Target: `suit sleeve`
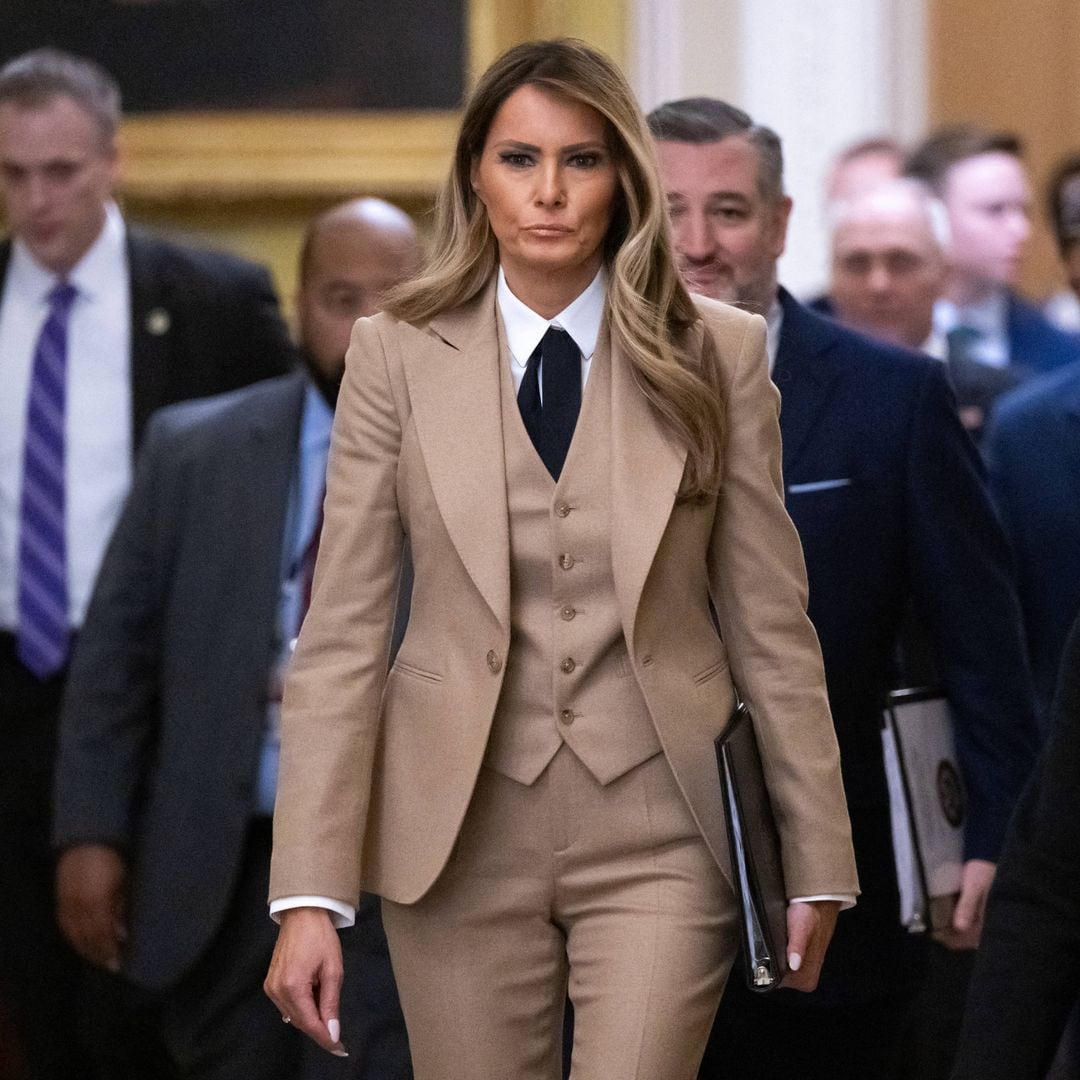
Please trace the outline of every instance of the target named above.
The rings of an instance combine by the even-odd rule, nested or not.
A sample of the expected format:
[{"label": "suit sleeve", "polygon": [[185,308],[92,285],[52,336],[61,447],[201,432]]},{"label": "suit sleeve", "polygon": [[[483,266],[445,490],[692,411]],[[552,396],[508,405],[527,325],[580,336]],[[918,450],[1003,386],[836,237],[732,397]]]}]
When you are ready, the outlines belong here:
[{"label": "suit sleeve", "polygon": [[1080,707],[1080,625],[1075,624],[1065,652],[1051,736],[1018,805],[1007,836],[990,898],[985,928],[975,964],[953,1080],[1041,1080],[1045,1077],[1069,1012],[1080,992]]},{"label": "suit sleeve", "polygon": [[764,322],[749,320],[727,387],[724,466],[709,556],[710,587],[735,684],[753,716],[782,842],[787,896],[855,895],[859,892],[837,744],[829,708],[819,642],[806,614],[807,580],[800,542],[784,507],[780,465],[779,396],[769,377],[764,348]]},{"label": "suit sleeve", "polygon": [[964,856],[995,861],[1000,849],[1007,821],[1032,764],[1036,740],[1034,693],[1022,634],[1021,617],[1007,542],[989,500],[976,451],[957,419],[955,406],[943,373],[930,367],[915,407],[907,463],[906,501],[908,517],[909,571],[922,624],[927,627],[954,715],[957,752],[968,793],[969,807]]},{"label": "suit sleeve", "polygon": [[284,689],[281,760],[275,818],[270,898],[318,894],[354,906],[358,901],[361,877],[360,850],[368,810],[381,700],[391,644],[404,534],[397,507],[396,476],[402,430],[388,370],[388,358],[377,324],[362,318],[354,329],[332,433],[323,528],[311,601]]},{"label": "suit sleeve", "polygon": [[171,444],[162,416],[152,421],[137,466],[133,485],[105,555],[67,679],[61,713],[59,749],[55,775],[53,838],[58,849],[86,842],[105,843],[126,852],[133,840],[135,806],[156,732],[162,601],[160,551],[156,536],[173,505],[182,502],[177,485],[166,476]]}]

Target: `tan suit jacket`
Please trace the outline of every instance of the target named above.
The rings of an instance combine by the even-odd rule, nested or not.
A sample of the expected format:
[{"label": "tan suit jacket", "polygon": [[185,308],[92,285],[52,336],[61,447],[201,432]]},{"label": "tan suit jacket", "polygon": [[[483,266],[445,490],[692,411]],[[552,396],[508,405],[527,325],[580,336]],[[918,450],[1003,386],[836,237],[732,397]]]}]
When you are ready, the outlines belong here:
[{"label": "tan suit jacket", "polygon": [[[501,422],[498,324],[493,285],[473,301],[418,328],[382,314],[356,323],[334,425],[324,528],[312,601],[286,686],[271,896],[321,895],[353,904],[362,888],[401,903],[414,903],[431,887],[447,861],[471,797],[498,700],[510,635],[509,531]],[[762,320],[723,305],[700,300],[703,319],[694,331],[714,335],[728,411],[720,497],[700,504],[676,501],[686,457],[639,390],[616,342],[612,347],[612,560],[616,593],[630,659],[670,765],[716,861],[727,874],[727,847],[712,742],[729,720],[735,682],[754,715],[781,828],[789,896],[858,892],[850,835],[818,644],[805,612],[806,582],[801,549],[782,502],[777,394],[768,378]],[[388,677],[385,673],[403,540],[408,536],[416,579],[408,631]],[[707,606],[711,594],[723,637],[718,639]]]}]

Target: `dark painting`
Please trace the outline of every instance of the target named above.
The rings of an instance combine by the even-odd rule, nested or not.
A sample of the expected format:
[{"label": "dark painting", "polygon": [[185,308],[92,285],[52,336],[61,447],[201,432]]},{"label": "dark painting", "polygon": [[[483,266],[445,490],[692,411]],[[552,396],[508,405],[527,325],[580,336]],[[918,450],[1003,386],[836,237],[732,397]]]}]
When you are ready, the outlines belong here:
[{"label": "dark painting", "polygon": [[466,59],[464,0],[241,0],[0,0],[0,61],[45,44],[95,58],[119,80],[128,114],[182,110],[384,110],[457,109],[463,96]]}]

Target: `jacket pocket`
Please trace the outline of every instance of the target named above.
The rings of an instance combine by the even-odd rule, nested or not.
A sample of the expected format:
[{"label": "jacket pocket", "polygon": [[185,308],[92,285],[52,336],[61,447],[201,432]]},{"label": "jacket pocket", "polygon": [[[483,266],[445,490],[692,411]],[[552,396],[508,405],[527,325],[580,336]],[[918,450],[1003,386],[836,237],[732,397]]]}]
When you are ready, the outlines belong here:
[{"label": "jacket pocket", "polygon": [[439,683],[443,681],[443,677],[441,674],[429,671],[412,665],[405,662],[398,658],[395,662],[392,669],[402,674],[430,683]]},{"label": "jacket pocket", "polygon": [[712,679],[722,672],[727,671],[729,666],[726,656],[721,656],[708,666],[692,676],[694,683],[699,685]]}]

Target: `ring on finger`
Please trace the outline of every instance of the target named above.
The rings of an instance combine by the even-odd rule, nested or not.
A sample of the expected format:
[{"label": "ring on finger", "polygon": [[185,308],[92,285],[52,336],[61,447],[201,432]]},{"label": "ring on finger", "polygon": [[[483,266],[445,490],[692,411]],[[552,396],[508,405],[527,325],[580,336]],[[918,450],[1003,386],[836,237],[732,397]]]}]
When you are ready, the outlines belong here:
[{"label": "ring on finger", "polygon": [[281,1019],[283,1023],[288,1024],[292,1022],[290,1016],[286,1015],[282,1015]]}]

